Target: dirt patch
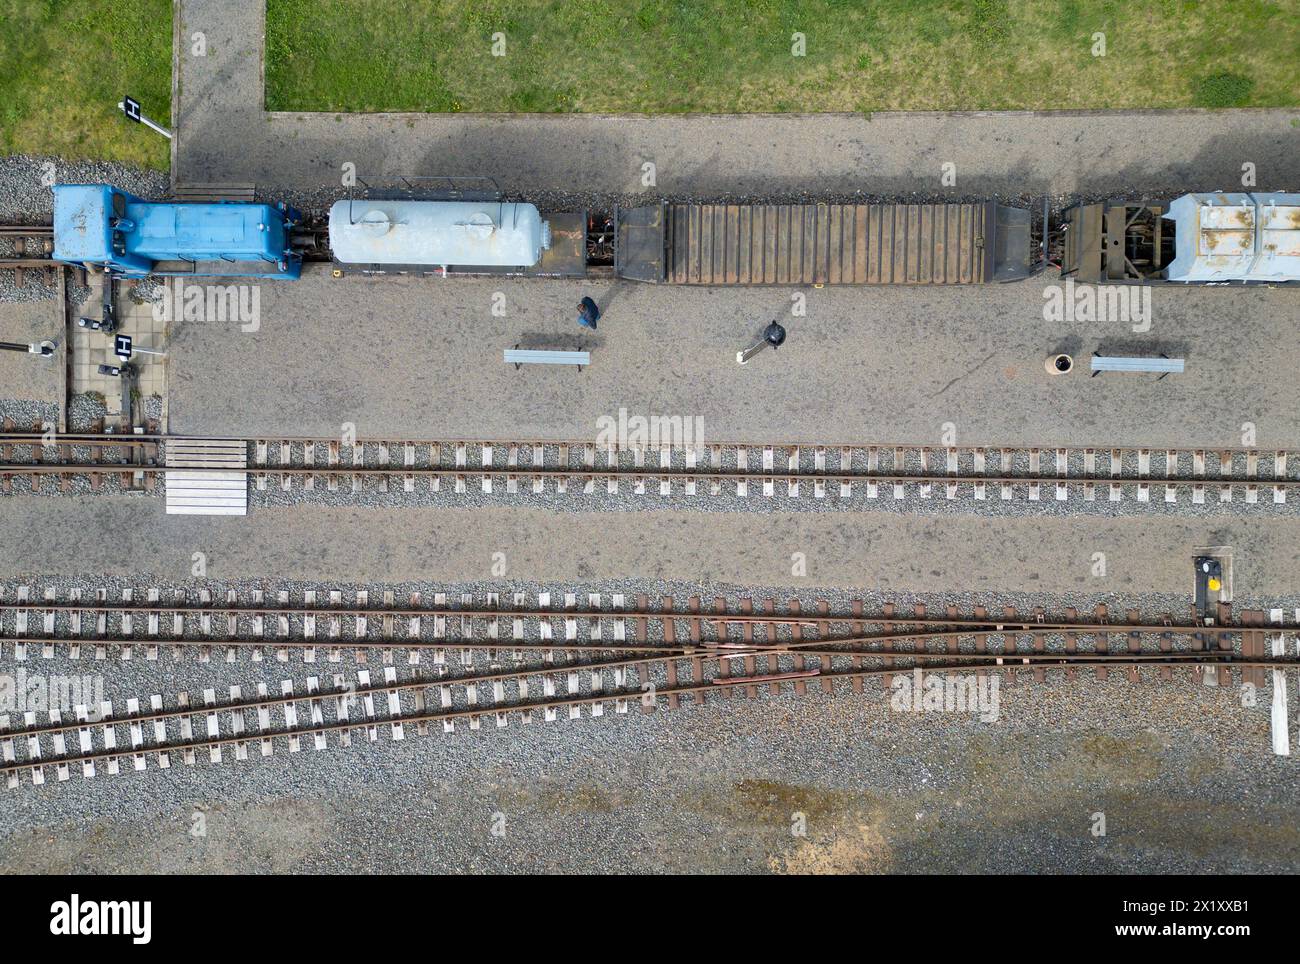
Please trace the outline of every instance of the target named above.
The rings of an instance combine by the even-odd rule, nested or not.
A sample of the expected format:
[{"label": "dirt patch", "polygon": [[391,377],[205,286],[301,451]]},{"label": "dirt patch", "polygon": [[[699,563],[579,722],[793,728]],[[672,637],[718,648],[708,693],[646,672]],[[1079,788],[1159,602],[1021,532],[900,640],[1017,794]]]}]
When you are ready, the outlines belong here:
[{"label": "dirt patch", "polygon": [[890,872],[893,864],[892,849],[876,825],[859,824],[832,835],[799,841],[789,853],[769,858],[769,867],[774,873],[793,874],[878,874]]},{"label": "dirt patch", "polygon": [[622,794],[596,785],[584,784],[576,786],[566,786],[546,785],[540,789],[534,803],[558,815],[599,814],[613,813],[626,805],[626,800]]},{"label": "dirt patch", "polygon": [[114,873],[127,866],[144,873],[284,873],[294,871],[305,856],[328,842],[332,818],[326,809],[313,801],[290,800],[239,807],[197,808],[175,812],[150,825],[100,821],[88,828],[69,826],[11,838],[0,849],[0,873]]}]

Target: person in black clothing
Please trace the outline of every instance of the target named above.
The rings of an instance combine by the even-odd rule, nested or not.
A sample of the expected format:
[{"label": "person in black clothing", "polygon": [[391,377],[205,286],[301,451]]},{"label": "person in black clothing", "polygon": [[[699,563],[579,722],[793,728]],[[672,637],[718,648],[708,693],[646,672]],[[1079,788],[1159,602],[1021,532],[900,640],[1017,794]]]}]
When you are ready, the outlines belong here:
[{"label": "person in black clothing", "polygon": [[599,308],[594,300],[588,296],[584,296],[578,306],[579,312],[578,322],[581,326],[587,327],[593,330],[597,330],[597,323],[601,313]]}]

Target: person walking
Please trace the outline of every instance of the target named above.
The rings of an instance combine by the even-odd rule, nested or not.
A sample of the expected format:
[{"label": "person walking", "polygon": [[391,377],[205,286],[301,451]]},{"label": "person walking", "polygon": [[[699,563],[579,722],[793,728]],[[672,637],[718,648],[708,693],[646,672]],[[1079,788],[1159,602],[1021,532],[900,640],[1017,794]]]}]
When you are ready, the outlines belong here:
[{"label": "person walking", "polygon": [[597,330],[597,323],[601,313],[599,308],[595,301],[589,296],[584,296],[578,306],[579,313],[578,320],[579,324],[593,330]]}]

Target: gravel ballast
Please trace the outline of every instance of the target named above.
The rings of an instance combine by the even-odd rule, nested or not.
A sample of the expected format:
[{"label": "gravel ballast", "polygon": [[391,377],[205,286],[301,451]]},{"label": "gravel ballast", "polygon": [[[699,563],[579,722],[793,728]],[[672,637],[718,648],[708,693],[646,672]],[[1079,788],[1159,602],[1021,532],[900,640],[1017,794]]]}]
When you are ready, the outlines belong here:
[{"label": "gravel ballast", "polygon": [[[1267,686],[1249,708],[1236,688],[1202,686],[1180,670],[1167,682],[1146,670],[1136,685],[1114,670],[1108,680],[1049,671],[1047,684],[1032,683],[1027,673],[1002,688],[1000,719],[983,723],[976,714],[893,710],[878,679],[857,696],[842,685],[829,697],[810,685],[808,695],[710,700],[672,712],[614,714],[548,723],[466,726],[394,743],[381,725],[377,743],[355,736],[351,747],[291,753],[281,744],[270,759],[208,764],[133,772],[8,791],[0,829],[0,865],[9,870],[564,871],[586,870],[711,871],[1027,871],[1259,872],[1294,868],[1297,842],[1286,815],[1295,805],[1294,763],[1269,753]],[[108,700],[215,688],[221,700],[229,687],[294,680],[303,693],[307,676],[356,678],[351,650],[338,662],[224,660],[219,646],[206,664],[190,649],[181,661],[118,658],[40,659],[29,649],[26,672],[102,674]],[[830,600],[834,608],[861,596],[870,612],[882,601],[876,594],[675,583],[603,583],[568,589],[625,594],[721,595]],[[1010,598],[956,594],[922,600],[936,613],[946,605],[1078,606],[1084,612],[1103,597]],[[498,592],[506,606],[512,592],[567,588],[507,583],[393,586],[399,600],[417,588],[426,595]],[[36,589],[105,588],[113,601],[129,583],[141,599],[146,582],[54,578],[29,581]],[[220,602],[232,588],[246,601],[253,583],[184,583],[194,601],[201,584]],[[1186,601],[1156,597],[1121,601],[1154,617]],[[363,587],[378,606],[384,586],[316,586],[343,590],[346,606]],[[271,597],[282,588],[298,600],[308,584],[257,584]],[[1299,600],[1242,600],[1238,603],[1293,608]],[[1091,834],[1097,812],[1106,814],[1107,836]],[[18,671],[7,646],[0,673]],[[916,599],[900,594],[889,597],[905,611]],[[376,654],[367,667],[378,682],[382,664]]]}]

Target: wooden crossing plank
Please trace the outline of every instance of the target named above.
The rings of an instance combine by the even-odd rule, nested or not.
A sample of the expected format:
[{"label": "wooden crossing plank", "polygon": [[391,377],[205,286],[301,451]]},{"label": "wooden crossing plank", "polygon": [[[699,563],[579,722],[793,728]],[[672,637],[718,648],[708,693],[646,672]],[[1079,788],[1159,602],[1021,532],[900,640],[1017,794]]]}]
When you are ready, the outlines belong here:
[{"label": "wooden crossing plank", "polygon": [[167,445],[165,465],[167,469],[189,469],[198,471],[164,472],[166,491],[166,513],[180,515],[247,515],[247,446],[240,440],[200,440],[173,441]]}]

